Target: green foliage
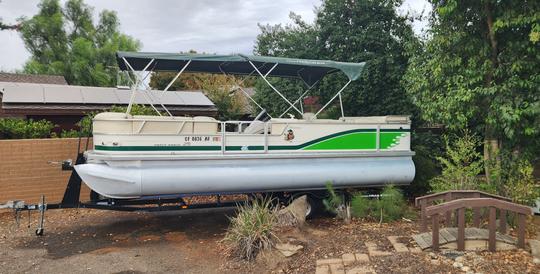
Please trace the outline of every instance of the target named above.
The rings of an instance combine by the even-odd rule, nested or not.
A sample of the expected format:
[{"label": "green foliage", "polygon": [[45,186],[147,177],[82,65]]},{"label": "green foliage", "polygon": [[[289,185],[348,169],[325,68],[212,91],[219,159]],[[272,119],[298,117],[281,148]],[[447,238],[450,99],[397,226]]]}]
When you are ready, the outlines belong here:
[{"label": "green foliage", "polygon": [[404,80],[408,93],[412,96],[414,104],[421,109],[422,118],[430,122],[445,124],[451,130],[467,128],[486,139],[496,139],[503,143],[503,147],[511,151],[538,151],[540,146],[540,93],[538,89],[540,82],[538,67],[540,60],[540,48],[537,43],[540,2],[536,1],[439,1],[433,0],[429,34],[423,49],[418,51],[411,60]]},{"label": "green foliage", "polygon": [[401,219],[407,211],[406,201],[401,191],[392,185],[389,185],[384,187],[379,200],[375,203],[375,207],[373,212],[380,212],[382,221],[385,222],[393,221]]},{"label": "green foliage", "polygon": [[512,153],[500,153],[497,162],[489,162],[488,164],[492,165],[492,177],[493,187],[496,188],[498,194],[504,196],[511,198],[514,202],[530,206],[534,204],[536,200],[540,197],[540,187],[536,183],[533,174],[533,165],[528,160],[521,158]]},{"label": "green foliage", "polygon": [[423,195],[431,190],[430,180],[440,174],[440,166],[438,163],[437,158],[443,155],[444,144],[443,143],[440,135],[429,132],[414,132],[413,130],[411,137],[411,145],[412,149],[415,153],[413,159],[415,166],[415,177],[412,183],[404,189],[405,193],[409,196],[415,197]]},{"label": "green foliage", "polygon": [[[151,107],[145,105],[133,104],[130,113],[132,115],[151,115],[153,116],[158,115],[156,111]],[[114,112],[124,112],[124,114],[127,110],[127,106],[119,106],[113,105],[109,111]],[[95,116],[95,114],[91,116]]]},{"label": "green foliage", "polygon": [[372,214],[373,202],[364,196],[362,192],[358,192],[352,197],[351,204],[352,215],[355,217],[360,218],[367,218],[371,216],[372,216]]},{"label": "green foliage", "polygon": [[338,208],[342,206],[343,206],[343,200],[335,191],[331,182],[327,182],[326,184],[326,188],[329,194],[328,198],[324,199],[323,200],[323,204],[326,210],[334,214],[338,214]]},{"label": "green foliage", "polygon": [[[406,17],[398,14],[397,9],[403,1],[377,1],[361,0],[357,1],[335,0],[325,0],[317,10],[314,24],[305,23],[298,15],[291,14],[292,24],[284,25],[271,25],[259,26],[262,32],[258,35],[254,52],[261,55],[314,59],[325,59],[349,62],[369,61],[363,74],[358,81],[353,82],[343,93],[345,114],[349,116],[402,114],[415,113],[415,109],[407,97],[400,81],[407,67],[409,47],[416,48],[419,44]],[[273,115],[279,115],[288,108],[287,104],[264,83],[259,81],[256,86],[256,100]],[[320,102],[324,105],[348,80],[343,74],[337,73],[326,77],[307,95],[321,96]],[[272,79],[271,83],[293,102],[307,88],[301,81],[285,79]],[[341,114],[338,112],[333,112],[329,117]],[[337,99],[334,104],[339,104]]]},{"label": "green foliage", "polygon": [[259,200],[254,200],[250,203],[238,206],[238,212],[236,216],[230,218],[230,225],[223,240],[231,246],[232,251],[240,257],[249,260],[254,259],[259,251],[270,248],[274,240],[277,239],[273,232],[276,219],[276,209],[272,207],[272,199],[263,199]]},{"label": "green foliage", "polygon": [[23,139],[42,138],[46,138],[50,136],[51,130],[56,126],[49,121],[43,120],[35,121],[31,119],[27,120],[14,118],[0,118],[0,139]]},{"label": "green foliage", "polygon": [[99,15],[98,23],[94,23],[93,16],[93,7],[87,5],[81,0],[68,0],[62,9],[58,0],[41,0],[38,13],[29,19],[22,18],[20,33],[27,49],[30,53],[31,57],[24,67],[24,72],[32,74],[44,74],[63,75],[70,84],[96,86],[115,86],[118,69],[115,56],[116,51],[137,51],[140,47],[140,42],[120,32],[118,18],[114,11],[103,10]]},{"label": "green foliage", "polygon": [[402,192],[392,185],[388,185],[383,188],[379,199],[375,199],[371,200],[367,198],[360,192],[355,194],[352,199],[351,206],[353,216],[361,218],[369,218],[375,220],[379,220],[383,222],[388,222],[398,220],[405,216],[409,213],[407,203]]},{"label": "green foliage", "polygon": [[454,135],[451,139],[445,135],[446,151],[444,157],[437,157],[442,167],[442,174],[436,177],[431,180],[431,185],[434,191],[458,190],[469,189],[478,189],[479,183],[478,175],[483,171],[483,163],[481,155],[478,151],[480,144],[480,140],[476,135],[472,134],[466,130],[459,136]]}]

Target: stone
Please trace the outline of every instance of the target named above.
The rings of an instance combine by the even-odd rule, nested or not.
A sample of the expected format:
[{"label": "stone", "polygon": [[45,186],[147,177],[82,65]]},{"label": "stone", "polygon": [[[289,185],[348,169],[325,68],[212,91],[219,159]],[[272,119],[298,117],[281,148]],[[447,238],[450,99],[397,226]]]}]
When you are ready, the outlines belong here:
[{"label": "stone", "polygon": [[355,255],[356,261],[360,262],[369,263],[370,260],[368,254],[362,253],[356,253]]},{"label": "stone", "polygon": [[330,269],[330,273],[333,274],[345,274],[345,272],[343,264],[339,263],[341,264],[331,264],[329,265]]},{"label": "stone", "polygon": [[355,267],[346,271],[346,274],[360,274],[375,273],[371,267],[367,266],[357,266],[359,267]]},{"label": "stone", "polygon": [[340,258],[335,258],[331,259],[321,259],[316,261],[316,265],[318,266],[323,265],[338,264],[342,264],[342,259]]},{"label": "stone", "polygon": [[540,259],[540,240],[532,240],[532,239],[528,241],[531,248],[531,253],[534,258],[536,258]]},{"label": "stone", "polygon": [[303,246],[301,245],[295,245],[288,243],[282,244],[284,243],[278,243],[280,244],[276,244],[276,249],[282,254],[286,257],[289,257],[295,254],[299,251],[303,249]]},{"label": "stone", "polygon": [[319,274],[330,274],[330,269],[328,265],[321,265],[316,267],[316,272],[314,273]]},{"label": "stone", "polygon": [[378,246],[373,242],[365,242],[366,248],[367,246],[368,252],[370,257],[377,256],[388,256],[392,254],[390,252],[382,251],[378,250]]},{"label": "stone", "polygon": [[540,264],[540,259],[538,258],[534,258],[533,261],[534,264]]},{"label": "stone", "polygon": [[440,265],[440,261],[436,259],[432,259],[430,260],[431,264],[436,265]]},{"label": "stone", "polygon": [[276,215],[276,222],[278,226],[285,227],[297,227],[305,225],[306,216],[308,212],[309,206],[306,195],[302,196],[294,200],[286,207],[278,211]]},{"label": "stone", "polygon": [[455,258],[455,262],[463,263],[464,261],[464,257],[462,256],[457,257]]},{"label": "stone", "polygon": [[454,262],[453,265],[454,268],[459,268],[463,267],[463,264],[458,262]]},{"label": "stone", "polygon": [[436,253],[431,252],[430,251],[429,255],[431,259],[435,259],[439,257],[435,254]]},{"label": "stone", "polygon": [[420,253],[423,251],[418,247],[411,247],[413,248],[409,248],[409,251],[412,253]]},{"label": "stone", "polygon": [[342,257],[343,264],[346,266],[353,264],[356,260],[355,255],[351,253],[345,253],[347,254],[343,254]]},{"label": "stone", "polygon": [[470,267],[466,266],[462,266],[464,267],[461,267],[461,269],[463,272],[467,272],[471,270]]}]

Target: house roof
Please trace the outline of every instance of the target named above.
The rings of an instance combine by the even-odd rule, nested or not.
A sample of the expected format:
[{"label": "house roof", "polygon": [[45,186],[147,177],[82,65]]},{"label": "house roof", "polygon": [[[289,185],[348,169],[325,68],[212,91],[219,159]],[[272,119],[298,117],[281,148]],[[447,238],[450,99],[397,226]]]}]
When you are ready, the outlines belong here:
[{"label": "house roof", "polygon": [[8,73],[0,72],[0,82],[9,82],[26,83],[49,84],[64,85],[68,85],[64,77],[60,75],[48,75],[28,74]]},{"label": "house roof", "polygon": [[[13,114],[79,114],[91,111],[100,111],[108,108],[113,105],[128,105],[132,90],[119,88],[77,86],[0,82],[1,112]],[[201,91],[168,91],[163,94],[159,91],[146,91],[138,90],[133,103],[148,105],[151,101],[158,109],[162,109],[159,104],[160,100],[172,112],[176,115],[203,113],[210,115],[218,110],[215,106]]]}]

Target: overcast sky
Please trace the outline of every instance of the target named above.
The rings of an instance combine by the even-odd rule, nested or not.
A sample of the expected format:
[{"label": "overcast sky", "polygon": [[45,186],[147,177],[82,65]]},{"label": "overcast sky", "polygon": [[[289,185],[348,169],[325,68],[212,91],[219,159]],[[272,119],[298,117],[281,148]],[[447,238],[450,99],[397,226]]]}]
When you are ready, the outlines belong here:
[{"label": "overcast sky", "polygon": [[[259,31],[257,23],[265,24],[290,23],[288,16],[290,11],[297,13],[308,22],[312,22],[314,18],[314,7],[320,5],[321,0],[226,0],[201,0],[197,1],[181,0],[162,0],[158,1],[148,0],[85,0],[88,5],[95,7],[95,16],[103,9],[116,10],[121,23],[121,28],[123,32],[141,41],[143,45],[142,51],[175,52],[193,49],[211,53],[252,53],[255,38]],[[29,56],[18,33],[14,31],[0,31],[0,71],[11,71],[20,69]],[[37,12],[39,0],[0,0],[0,17],[6,23],[14,23],[19,16],[31,17]],[[424,10],[428,11],[431,6],[424,0],[406,0],[400,12],[413,12],[417,14]],[[425,26],[425,22],[417,22],[414,26],[416,32],[420,33]]]}]

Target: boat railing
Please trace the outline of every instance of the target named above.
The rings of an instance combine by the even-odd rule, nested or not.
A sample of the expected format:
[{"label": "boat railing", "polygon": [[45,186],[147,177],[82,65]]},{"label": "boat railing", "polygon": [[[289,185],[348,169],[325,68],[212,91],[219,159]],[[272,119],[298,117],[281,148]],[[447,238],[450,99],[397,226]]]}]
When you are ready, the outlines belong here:
[{"label": "boat railing", "polygon": [[[110,122],[112,126],[102,127],[94,127],[94,136],[107,135],[131,136],[135,135],[148,136],[206,136],[216,140],[212,137],[219,137],[221,149],[222,153],[230,152],[229,147],[234,146],[236,152],[244,151],[244,147],[251,152],[254,152],[248,148],[255,146],[258,152],[267,152],[271,138],[275,142],[277,137],[284,137],[288,129],[293,125],[311,125],[322,124],[309,121],[294,120],[290,121],[242,121],[238,120],[226,121],[208,120],[188,118],[155,119],[149,118],[134,118],[129,120],[123,119],[94,119],[94,122]],[[376,142],[374,151],[380,151],[381,141],[381,127],[388,124],[356,123],[359,125],[369,125],[376,130]],[[255,122],[261,123],[261,128],[255,132],[245,132],[245,130]],[[128,126],[126,130],[120,131],[117,122],[130,122],[133,126]],[[153,123],[169,123],[171,127],[160,127]],[[214,124],[216,128],[210,127],[196,127],[205,124]],[[343,125],[340,123],[330,123],[333,125]],[[347,123],[348,126],[353,123]]]}]

